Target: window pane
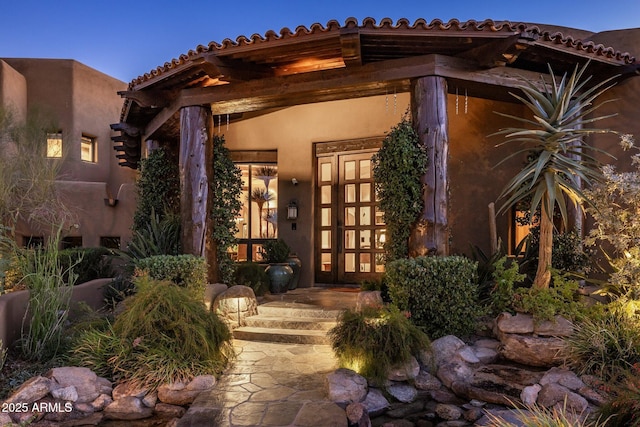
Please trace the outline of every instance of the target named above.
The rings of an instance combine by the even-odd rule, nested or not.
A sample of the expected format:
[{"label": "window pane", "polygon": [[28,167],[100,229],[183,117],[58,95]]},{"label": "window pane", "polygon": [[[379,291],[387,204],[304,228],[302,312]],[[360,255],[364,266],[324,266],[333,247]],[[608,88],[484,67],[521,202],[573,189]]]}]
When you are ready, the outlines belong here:
[{"label": "window pane", "polygon": [[371,161],[369,160],[360,160],[360,179],[367,179],[371,178]]},{"label": "window pane", "polygon": [[323,185],[325,186],[321,186],[321,204],[330,204],[331,202],[331,186],[329,185]]},{"label": "window pane", "polygon": [[329,253],[322,253],[321,256],[321,271],[326,272],[330,272],[331,270],[331,254]]},{"label": "window pane", "polygon": [[371,230],[361,230],[360,233],[360,248],[363,249],[367,249],[371,248]]},{"label": "window pane", "polygon": [[385,271],[384,256],[383,254],[377,253],[375,255],[375,271],[379,273],[383,272]]},{"label": "window pane", "polygon": [[356,237],[356,231],[354,230],[345,230],[345,248],[348,249],[355,249],[356,245],[355,243]]},{"label": "window pane", "polygon": [[250,165],[251,176],[249,193],[252,204],[251,223],[251,238],[277,238],[277,216],[276,212],[277,204],[277,170],[275,166],[271,165]]},{"label": "window pane", "polygon": [[321,166],[321,181],[324,182],[330,182],[332,178],[331,167],[331,163],[322,163]]},{"label": "window pane", "polygon": [[371,272],[371,254],[367,253],[361,253],[359,258],[360,265],[360,267],[359,271],[362,272]]},{"label": "window pane", "polygon": [[375,224],[378,225],[384,225],[384,214],[382,210],[377,206],[375,208]]},{"label": "window pane", "polygon": [[88,162],[96,162],[95,142],[95,138],[90,137],[86,136],[81,136],[81,160]]},{"label": "window pane", "polygon": [[364,183],[360,184],[360,201],[363,202],[367,202],[371,201],[371,184],[369,183]]},{"label": "window pane", "polygon": [[345,175],[345,179],[348,180],[354,180],[356,177],[356,162],[354,161],[346,161],[345,163],[344,161]]},{"label": "window pane", "polygon": [[321,211],[321,226],[331,226],[331,208],[322,208]]},{"label": "window pane", "polygon": [[386,230],[384,229],[378,229],[376,230],[375,231],[375,248],[378,249],[384,249],[384,244],[386,240]]},{"label": "window pane", "polygon": [[46,156],[52,158],[62,158],[62,133],[47,133],[47,151]]},{"label": "window pane", "polygon": [[323,230],[321,233],[321,248],[324,249],[331,249],[331,231],[329,230]]},{"label": "window pane", "polygon": [[345,190],[345,202],[348,203],[355,203],[356,201],[356,194],[355,196],[356,189],[356,185],[354,184],[348,184],[344,186]]},{"label": "window pane", "polygon": [[370,225],[371,223],[371,207],[369,206],[361,206],[360,209],[360,225]]},{"label": "window pane", "polygon": [[349,207],[345,208],[345,225],[350,226],[352,226],[356,225],[356,208],[354,207]]},{"label": "window pane", "polygon": [[346,254],[345,255],[345,272],[355,272],[356,270],[356,258],[355,253],[348,253]]}]

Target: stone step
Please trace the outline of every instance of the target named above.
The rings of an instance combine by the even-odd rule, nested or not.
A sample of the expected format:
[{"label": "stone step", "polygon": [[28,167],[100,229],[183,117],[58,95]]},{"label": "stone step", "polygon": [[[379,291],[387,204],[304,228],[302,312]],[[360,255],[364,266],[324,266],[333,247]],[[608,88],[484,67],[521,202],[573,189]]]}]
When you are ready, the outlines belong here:
[{"label": "stone step", "polygon": [[331,344],[325,330],[299,330],[289,329],[267,328],[244,326],[234,329],[233,334],[234,338],[249,341],[277,342],[282,343],[309,344]]},{"label": "stone step", "polygon": [[341,312],[341,310],[324,309],[324,308],[314,305],[295,303],[272,302],[270,303],[262,304],[258,306],[258,311],[259,315],[275,318],[277,317],[296,318],[316,318],[330,319],[335,321]]},{"label": "stone step", "polygon": [[245,318],[246,326],[266,328],[304,330],[322,330],[326,331],[334,327],[337,323],[334,319],[324,318],[276,317],[262,315],[258,315]]}]

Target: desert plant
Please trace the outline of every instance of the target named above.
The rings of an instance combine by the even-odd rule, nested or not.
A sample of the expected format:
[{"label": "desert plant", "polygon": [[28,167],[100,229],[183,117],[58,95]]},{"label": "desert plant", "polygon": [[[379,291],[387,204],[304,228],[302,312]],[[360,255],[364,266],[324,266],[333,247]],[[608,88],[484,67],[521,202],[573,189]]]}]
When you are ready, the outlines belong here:
[{"label": "desert plant", "polygon": [[135,290],[134,284],[129,280],[129,276],[119,275],[103,288],[103,300],[107,309],[114,309],[116,305],[127,297],[134,294]]},{"label": "desert plant", "polygon": [[601,151],[585,142],[584,137],[591,134],[609,132],[605,130],[586,126],[610,116],[593,116],[594,112],[604,103],[593,105],[597,98],[612,86],[612,79],[605,80],[588,87],[589,77],[583,79],[588,63],[581,68],[577,66],[570,76],[564,75],[559,81],[549,65],[551,85],[542,80],[543,90],[539,89],[533,82],[527,81],[519,87],[525,96],[513,95],[532,112],[534,119],[500,113],[496,114],[518,121],[527,127],[504,129],[493,135],[505,135],[506,141],[500,144],[515,143],[526,144],[525,148],[511,153],[503,161],[529,153],[532,149],[537,155],[505,186],[499,198],[506,199],[498,212],[504,212],[524,199],[531,199],[530,209],[531,215],[541,206],[538,264],[534,286],[540,288],[548,288],[551,277],[550,268],[552,260],[553,232],[553,216],[557,205],[565,224],[568,218],[565,196],[577,209],[588,199],[582,189],[583,184],[588,186],[602,180],[598,162],[592,153]]},{"label": "desert plant", "polygon": [[252,288],[256,296],[262,296],[269,288],[269,277],[264,268],[258,264],[253,262],[245,262],[237,264],[235,271],[235,284],[240,285],[248,286]]},{"label": "desert plant", "polygon": [[133,267],[137,260],[158,255],[177,255],[181,253],[180,242],[180,219],[178,215],[166,214],[163,219],[152,208],[152,212],[147,224],[144,227],[134,231],[131,242],[127,245],[127,251],[116,251],[125,261],[129,267]]},{"label": "desert plant", "polygon": [[632,368],[636,363],[640,363],[640,321],[636,316],[630,317],[618,311],[608,310],[600,316],[587,318],[576,324],[575,332],[565,340],[566,348],[566,353],[565,357],[568,365],[577,372],[581,374],[593,374],[606,380],[615,379],[623,372]]},{"label": "desert plant", "polygon": [[[78,248],[68,249],[60,251],[60,260],[63,270],[69,270],[69,266],[74,265],[73,273],[77,275],[76,283],[81,284],[96,279],[113,277],[114,273],[111,263],[111,252],[108,248],[98,247],[96,248]],[[65,281],[68,279],[65,277]]]},{"label": "desert plant", "polygon": [[[60,233],[56,233],[49,241],[44,248],[33,250],[24,250],[20,255],[21,271],[25,272],[24,281],[29,292],[29,299],[22,325],[22,333],[20,344],[22,355],[28,360],[49,360],[57,355],[65,337],[64,330],[69,313],[72,288],[75,283],[77,277],[73,272],[74,264],[64,268],[61,262],[58,247]],[[66,283],[64,277],[68,278]]]},{"label": "desert plant", "polygon": [[265,242],[262,247],[261,252],[262,255],[268,263],[285,263],[290,253],[290,248],[287,244],[283,239],[273,239]]},{"label": "desert plant", "polygon": [[391,299],[399,308],[410,312],[412,322],[424,330],[432,340],[447,335],[467,336],[475,330],[477,317],[485,313],[478,301],[477,266],[475,262],[460,256],[448,257],[419,257],[408,259],[399,259],[387,264],[386,276]]},{"label": "desert plant", "polygon": [[225,138],[215,135],[213,141],[214,156],[213,175],[211,186],[213,202],[210,213],[213,224],[212,231],[212,238],[215,243],[217,267],[217,280],[227,284],[232,283],[235,265],[228,253],[229,247],[236,243],[237,224],[236,220],[242,206],[240,198],[242,191],[242,185],[241,172],[230,158],[229,151],[225,146]]},{"label": "desert plant", "polygon": [[408,361],[411,357],[428,348],[429,344],[428,337],[410,322],[407,318],[408,313],[400,312],[396,307],[376,308],[368,307],[360,312],[349,310],[342,313],[336,326],[329,331],[332,347],[339,361],[340,366],[352,369],[364,376],[380,383],[385,380],[391,367]]},{"label": "desert plant", "polygon": [[593,420],[589,418],[586,414],[577,414],[568,409],[565,402],[561,408],[557,405],[550,408],[547,408],[536,405],[528,406],[523,409],[517,407],[514,414],[517,421],[513,422],[506,420],[501,417],[488,412],[489,423],[484,425],[491,427],[600,427],[609,426],[608,420],[600,418]]},{"label": "desert plant", "polygon": [[384,139],[381,148],[372,158],[375,183],[375,189],[387,228],[387,239],[384,245],[387,261],[409,257],[409,238],[412,227],[418,218],[423,209],[421,177],[426,171],[428,159],[426,152],[422,146],[410,120],[405,115],[400,123],[395,126]]},{"label": "desert plant", "polygon": [[203,304],[185,289],[166,281],[159,281],[143,277],[136,280],[138,292],[131,299],[123,313],[118,316],[112,326],[88,331],[77,341],[73,351],[76,362],[111,372],[107,376],[115,380],[125,380],[153,388],[163,383],[180,381],[187,382],[197,375],[210,374],[220,374],[233,354],[230,342],[231,335],[226,325],[212,312],[207,312]]},{"label": "desert plant", "polygon": [[207,282],[207,267],[205,258],[184,254],[182,255],[159,255],[141,259],[136,262],[136,275],[148,275],[151,279],[160,280],[166,280],[178,285],[192,290],[197,294],[201,294]]}]

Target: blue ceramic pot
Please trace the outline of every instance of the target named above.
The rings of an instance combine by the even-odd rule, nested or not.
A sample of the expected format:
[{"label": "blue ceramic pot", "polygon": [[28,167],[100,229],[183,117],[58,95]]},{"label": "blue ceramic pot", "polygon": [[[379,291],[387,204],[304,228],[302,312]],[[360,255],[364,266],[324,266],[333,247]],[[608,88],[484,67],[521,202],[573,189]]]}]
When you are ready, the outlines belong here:
[{"label": "blue ceramic pot", "polygon": [[301,262],[298,256],[292,253],[287,260],[288,265],[292,268],[293,272],[293,276],[289,284],[288,289],[291,290],[295,289],[298,287],[300,275],[301,266]]},{"label": "blue ceramic pot", "polygon": [[270,280],[270,292],[273,294],[285,293],[288,289],[289,283],[293,275],[293,269],[286,263],[279,263],[277,264],[270,264],[266,271],[269,276]]}]

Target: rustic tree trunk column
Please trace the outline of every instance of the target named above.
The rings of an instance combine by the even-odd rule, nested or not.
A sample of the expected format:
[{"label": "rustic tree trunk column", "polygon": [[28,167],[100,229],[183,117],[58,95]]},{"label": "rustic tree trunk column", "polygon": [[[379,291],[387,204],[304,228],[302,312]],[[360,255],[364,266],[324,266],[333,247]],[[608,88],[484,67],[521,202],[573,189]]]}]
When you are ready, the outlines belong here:
[{"label": "rustic tree trunk column", "polygon": [[210,182],[213,177],[213,140],[212,136],[213,126],[210,109],[199,106],[190,106],[181,109],[179,167],[180,171],[181,203],[182,245],[184,253],[206,257],[208,265],[208,280],[214,283],[218,280],[215,245],[210,236],[211,222],[209,216],[212,194],[209,190]]},{"label": "rustic tree trunk column", "polygon": [[422,176],[421,180],[423,187],[423,210],[421,215],[412,230],[409,243],[409,253],[411,257],[426,255],[448,255],[449,251],[448,208],[448,149],[447,84],[445,77],[429,76],[411,81],[411,105],[413,124],[422,144],[427,150],[429,166],[426,174]]}]

